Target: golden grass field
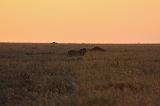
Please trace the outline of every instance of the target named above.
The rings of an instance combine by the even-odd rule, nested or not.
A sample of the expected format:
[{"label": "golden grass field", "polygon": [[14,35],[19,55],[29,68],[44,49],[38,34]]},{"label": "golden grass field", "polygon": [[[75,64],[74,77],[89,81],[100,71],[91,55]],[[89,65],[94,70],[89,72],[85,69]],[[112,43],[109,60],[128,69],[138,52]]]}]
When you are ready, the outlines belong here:
[{"label": "golden grass field", "polygon": [[[118,44],[99,45],[93,44],[29,44],[17,44],[1,43],[0,46],[0,106],[160,106],[160,45],[142,44],[134,44],[130,45]],[[67,57],[67,51],[73,49],[77,50],[84,47],[89,48],[95,47],[93,46],[98,46],[106,50],[106,52],[89,52],[83,56]]]}]

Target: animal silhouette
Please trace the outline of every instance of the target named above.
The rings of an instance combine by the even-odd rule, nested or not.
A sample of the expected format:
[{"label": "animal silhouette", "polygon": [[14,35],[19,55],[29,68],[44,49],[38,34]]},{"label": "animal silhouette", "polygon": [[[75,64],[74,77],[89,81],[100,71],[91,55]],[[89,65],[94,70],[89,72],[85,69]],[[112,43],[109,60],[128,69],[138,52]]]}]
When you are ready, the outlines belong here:
[{"label": "animal silhouette", "polygon": [[68,56],[84,56],[87,51],[87,49],[85,48],[83,48],[79,50],[69,50],[68,52]]},{"label": "animal silhouette", "polygon": [[105,52],[105,50],[97,46],[95,48],[94,46],[91,50],[90,48],[90,51],[96,51]]}]

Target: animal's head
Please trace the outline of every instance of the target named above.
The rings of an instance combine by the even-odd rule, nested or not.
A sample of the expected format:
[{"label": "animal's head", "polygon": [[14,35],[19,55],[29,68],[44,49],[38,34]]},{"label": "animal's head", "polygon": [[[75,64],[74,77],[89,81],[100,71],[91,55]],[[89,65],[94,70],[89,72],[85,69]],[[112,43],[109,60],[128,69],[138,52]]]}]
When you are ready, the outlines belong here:
[{"label": "animal's head", "polygon": [[85,53],[87,52],[87,49],[86,48],[82,48],[81,50],[80,48],[80,52]]}]

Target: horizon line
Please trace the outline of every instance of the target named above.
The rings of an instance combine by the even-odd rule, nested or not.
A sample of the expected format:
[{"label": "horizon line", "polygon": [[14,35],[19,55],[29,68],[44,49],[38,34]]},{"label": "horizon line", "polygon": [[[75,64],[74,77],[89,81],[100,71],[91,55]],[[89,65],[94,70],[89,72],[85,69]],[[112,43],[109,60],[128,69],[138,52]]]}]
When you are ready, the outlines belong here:
[{"label": "horizon line", "polygon": [[25,42],[17,42],[11,41],[13,42],[8,41],[6,42],[0,42],[0,44],[5,43],[12,44],[10,43],[15,44],[55,44],[53,43],[58,44],[160,44],[160,43],[142,43],[144,42],[140,43],[142,42],[132,43],[117,43],[119,42],[115,43],[105,43],[91,42],[92,43],[86,42],[53,42],[55,41],[51,42],[29,42],[31,41]]}]

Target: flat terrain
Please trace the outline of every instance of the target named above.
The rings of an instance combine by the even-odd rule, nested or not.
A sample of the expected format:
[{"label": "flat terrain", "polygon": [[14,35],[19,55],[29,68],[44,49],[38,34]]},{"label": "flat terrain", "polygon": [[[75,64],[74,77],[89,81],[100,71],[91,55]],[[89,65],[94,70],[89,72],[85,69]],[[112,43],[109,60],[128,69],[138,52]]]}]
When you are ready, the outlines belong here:
[{"label": "flat terrain", "polygon": [[[134,45],[109,45],[66,44],[13,44],[1,43],[0,46],[0,106],[160,106],[160,45],[144,45],[140,44]],[[85,47],[89,49],[95,46],[98,46],[106,50],[106,52],[88,52],[83,56],[79,56],[71,57],[67,56],[67,51],[73,49],[77,50]]]}]

